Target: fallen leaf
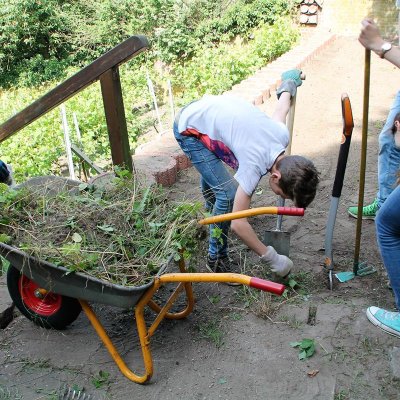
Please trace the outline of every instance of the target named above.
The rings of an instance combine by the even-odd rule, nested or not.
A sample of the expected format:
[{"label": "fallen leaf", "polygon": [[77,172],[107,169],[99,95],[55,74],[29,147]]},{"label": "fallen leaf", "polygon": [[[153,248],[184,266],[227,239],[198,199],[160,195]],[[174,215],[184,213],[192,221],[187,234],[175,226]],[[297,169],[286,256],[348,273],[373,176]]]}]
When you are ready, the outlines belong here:
[{"label": "fallen leaf", "polygon": [[317,369],[315,369],[310,371],[306,374],[310,377],[315,377],[319,372],[319,370]]},{"label": "fallen leaf", "polygon": [[75,232],[74,234],[73,232],[72,239],[75,243],[79,243],[82,242],[82,238],[80,234],[79,236],[79,234]]}]

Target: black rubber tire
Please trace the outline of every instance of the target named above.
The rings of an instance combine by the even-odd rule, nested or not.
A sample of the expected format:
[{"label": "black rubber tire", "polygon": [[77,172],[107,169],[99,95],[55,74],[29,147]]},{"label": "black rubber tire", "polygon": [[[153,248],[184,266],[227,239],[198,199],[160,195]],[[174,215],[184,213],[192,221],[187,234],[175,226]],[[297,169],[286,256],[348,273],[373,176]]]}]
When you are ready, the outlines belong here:
[{"label": "black rubber tire", "polygon": [[[30,296],[38,306],[46,304],[46,298],[54,300],[57,304],[52,310],[51,302],[45,313],[39,313],[31,306],[24,301],[22,291],[29,292],[29,287],[25,284],[31,284],[35,285],[33,281],[22,275],[18,269],[10,265],[7,272],[7,285],[11,299],[22,314],[39,326],[49,329],[63,330],[70,324],[76,320],[82,309],[80,304],[77,299],[48,292],[43,300],[37,299],[33,296],[33,291]],[[25,285],[23,290],[21,285]]]}]

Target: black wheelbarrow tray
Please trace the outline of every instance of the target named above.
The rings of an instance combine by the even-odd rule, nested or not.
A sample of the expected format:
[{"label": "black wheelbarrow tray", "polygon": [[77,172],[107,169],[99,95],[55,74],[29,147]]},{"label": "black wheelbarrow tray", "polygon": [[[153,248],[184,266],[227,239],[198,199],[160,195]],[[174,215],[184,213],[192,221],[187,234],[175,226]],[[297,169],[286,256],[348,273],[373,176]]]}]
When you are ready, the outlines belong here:
[{"label": "black wheelbarrow tray", "polygon": [[[83,309],[97,333],[120,370],[127,378],[137,383],[146,383],[153,375],[153,364],[149,341],[163,319],[182,319],[189,315],[194,307],[194,300],[192,282],[234,282],[280,295],[284,292],[284,285],[254,277],[233,273],[193,273],[187,272],[183,257],[177,262],[180,272],[168,273],[175,263],[172,259],[161,267],[157,275],[148,283],[139,287],[127,287],[110,283],[78,272],[70,273],[66,268],[36,259],[13,247],[0,243],[0,253],[10,264],[7,274],[7,284],[10,295],[18,309],[28,318],[40,326],[48,328],[62,329],[75,320]],[[140,375],[130,370],[120,355],[88,302],[95,302],[128,309],[134,309],[136,322],[144,364],[144,373]],[[176,283],[175,289],[163,305],[159,305],[153,300],[153,296],[161,286],[168,283]],[[185,304],[180,311],[169,312],[180,293],[186,295]],[[144,310],[147,305],[157,314],[149,327],[145,323]]]}]

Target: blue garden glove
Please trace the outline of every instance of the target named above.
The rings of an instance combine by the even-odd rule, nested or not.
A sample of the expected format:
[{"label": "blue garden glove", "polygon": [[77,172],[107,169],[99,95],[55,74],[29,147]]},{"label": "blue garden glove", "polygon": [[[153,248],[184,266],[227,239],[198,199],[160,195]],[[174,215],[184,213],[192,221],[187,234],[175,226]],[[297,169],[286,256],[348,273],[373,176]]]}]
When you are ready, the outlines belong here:
[{"label": "blue garden glove", "polygon": [[302,71],[297,69],[294,69],[284,72],[281,76],[282,83],[277,90],[277,96],[279,100],[281,94],[284,92],[289,92],[292,98],[293,97],[295,96],[297,91],[297,87],[301,86],[302,82],[301,77]]},{"label": "blue garden glove", "polygon": [[0,183],[3,183],[10,184],[11,181],[10,172],[7,166],[4,162],[0,160]]}]

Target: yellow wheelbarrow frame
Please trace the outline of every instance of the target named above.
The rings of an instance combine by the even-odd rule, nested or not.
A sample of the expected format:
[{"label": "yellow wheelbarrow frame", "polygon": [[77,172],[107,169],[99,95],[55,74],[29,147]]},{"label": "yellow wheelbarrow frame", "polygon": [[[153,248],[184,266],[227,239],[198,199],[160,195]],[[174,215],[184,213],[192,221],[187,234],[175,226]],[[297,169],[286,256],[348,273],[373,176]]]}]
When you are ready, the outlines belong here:
[{"label": "yellow wheelbarrow frame", "polygon": [[[143,358],[145,371],[143,375],[136,374],[129,369],[115,347],[87,301],[79,300],[82,308],[120,370],[124,376],[137,383],[146,383],[153,374],[153,362],[150,347],[150,340],[157,328],[164,318],[171,319],[181,319],[187,317],[192,311],[194,307],[194,298],[191,282],[219,282],[224,283],[233,282],[273,293],[277,295],[282,295],[285,289],[284,285],[270,281],[235,273],[186,273],[185,261],[182,257],[179,262],[180,273],[168,273],[155,277],[153,285],[145,292],[135,306],[135,315],[137,327]],[[265,214],[271,214],[299,216],[304,216],[304,209],[291,207],[261,207],[252,209],[229,213],[210,217],[200,220],[198,224],[205,225],[212,224],[224,221]],[[153,296],[162,285],[175,282],[179,284],[162,308],[152,300]],[[184,289],[186,293],[187,305],[182,311],[174,313],[169,312],[178,296]],[[158,314],[151,325],[147,327],[144,317],[144,310],[147,305]]]},{"label": "yellow wheelbarrow frame", "polygon": [[[143,295],[135,306],[135,318],[141,347],[145,372],[141,375],[134,373],[126,364],[120,355],[88,302],[83,300],[79,300],[83,310],[100,338],[123,375],[134,382],[142,384],[148,381],[153,376],[153,361],[150,346],[150,340],[153,335],[164,318],[177,320],[185,318],[193,311],[194,305],[194,299],[192,286],[192,282],[234,282],[270,292],[278,295],[282,295],[285,289],[284,285],[262,279],[234,273],[190,273],[186,272],[185,260],[182,257],[179,262],[180,273],[169,273],[156,277],[153,284]],[[179,283],[162,308],[152,299],[153,296],[162,285],[175,282]],[[168,312],[182,291],[186,292],[187,303],[184,309],[175,313]],[[147,305],[154,311],[158,313],[151,325],[147,327],[144,317],[144,310]]]}]

